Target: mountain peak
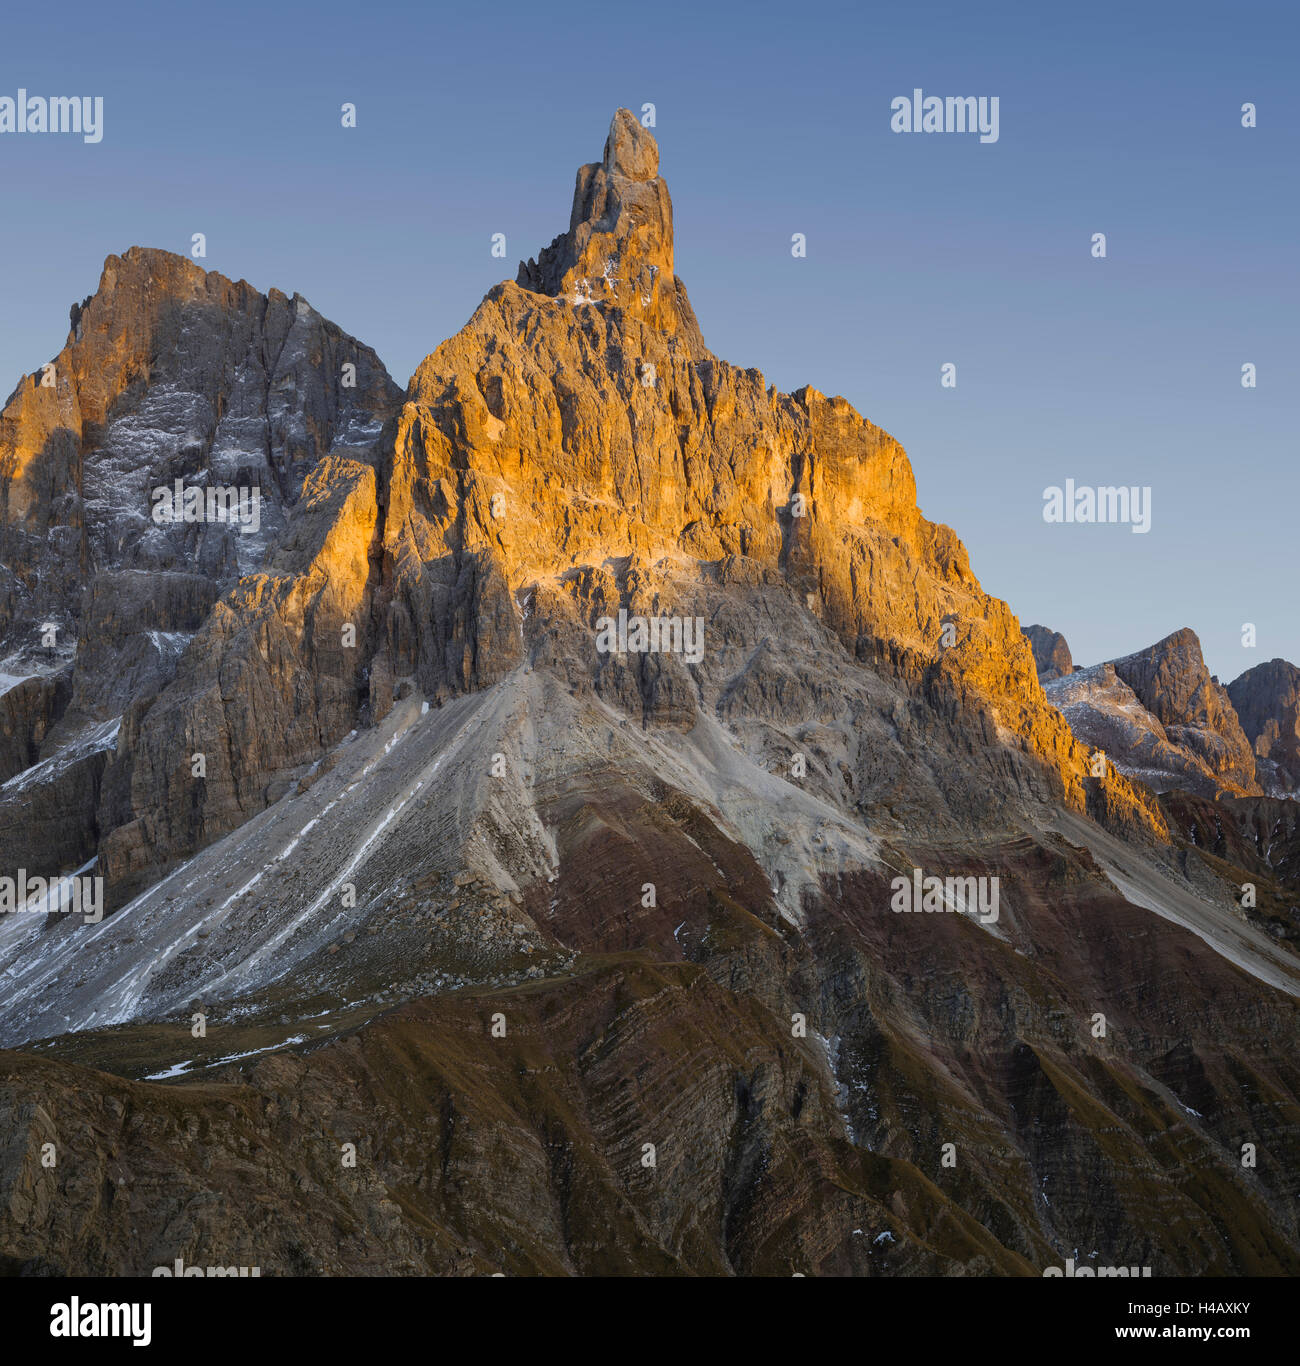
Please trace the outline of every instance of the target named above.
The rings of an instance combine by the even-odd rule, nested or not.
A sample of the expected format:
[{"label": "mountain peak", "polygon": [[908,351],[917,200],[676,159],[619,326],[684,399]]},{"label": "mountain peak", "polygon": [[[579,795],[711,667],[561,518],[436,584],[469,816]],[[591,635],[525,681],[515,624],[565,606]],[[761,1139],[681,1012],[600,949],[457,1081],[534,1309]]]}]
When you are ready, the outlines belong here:
[{"label": "mountain peak", "polygon": [[1045,683],[1054,679],[1067,677],[1074,672],[1072,656],[1065,638],[1062,634],[1042,625],[1036,624],[1022,627],[1022,633],[1028,640],[1033,652],[1035,665],[1040,683]]},{"label": "mountain peak", "polygon": [[1111,661],[1116,675],[1130,687],[1142,705],[1164,725],[1173,741],[1186,747],[1204,763],[1224,789],[1256,794],[1254,755],[1228,694],[1205,666],[1199,638],[1191,628],[1182,627],[1148,648]]},{"label": "mountain peak", "polygon": [[702,351],[694,316],[674,269],[673,209],[666,183],[658,174],[660,152],[653,136],[628,109],[618,109],[611,122],[601,161],[581,166],[577,173],[568,231],[556,237],[535,259],[520,264],[516,283],[532,291],[565,300],[577,308],[592,307],[621,310],[656,330],[682,333]]},{"label": "mountain peak", "polygon": [[602,164],[608,173],[621,175],[633,181],[649,181],[657,178],[659,153],[656,140],[628,109],[622,108],[617,110],[611,122],[605,145]]},{"label": "mountain peak", "polygon": [[1276,658],[1245,671],[1226,688],[1256,755],[1260,781],[1267,791],[1293,794],[1300,790],[1300,669],[1284,659]]}]

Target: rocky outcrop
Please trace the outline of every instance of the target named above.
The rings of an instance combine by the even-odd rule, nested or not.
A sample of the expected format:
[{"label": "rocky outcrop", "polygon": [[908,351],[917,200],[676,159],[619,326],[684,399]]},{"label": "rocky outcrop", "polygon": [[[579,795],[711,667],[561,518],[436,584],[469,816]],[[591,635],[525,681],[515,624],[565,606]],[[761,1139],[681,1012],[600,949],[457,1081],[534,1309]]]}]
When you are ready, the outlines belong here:
[{"label": "rocky outcrop", "polygon": [[[705,350],[681,281],[672,275],[671,209],[650,134],[623,110],[611,125],[603,162],[580,170],[569,231],[510,282],[493,289],[464,329],[429,355],[414,375],[396,435],[383,540],[390,597],[384,631],[385,670],[433,694],[489,683],[524,657],[533,641],[553,633],[567,642],[558,663],[574,688],[589,688],[652,719],[683,725],[731,685],[732,645],[752,653],[756,640],[746,627],[730,642],[719,639],[727,619],[714,616],[705,655],[689,669],[673,655],[602,657],[596,647],[598,621],[616,614],[694,616],[690,603],[721,578],[782,585],[793,631],[827,628],[860,664],[898,679],[944,721],[949,741],[975,767],[1006,774],[1021,797],[1044,795],[1158,832],[1163,821],[1117,777],[1104,791],[1087,780],[1086,755],[1041,694],[1028,645],[1007,606],[983,593],[955,533],[922,517],[909,461],[899,444],[839,399],[806,387],[788,396]],[[574,280],[610,280],[610,288],[582,290]]]},{"label": "rocky outcrop", "polygon": [[1205,667],[1198,638],[1186,627],[1145,650],[1112,662],[1117,676],[1131,687],[1139,700],[1165,727],[1172,742],[1191,752],[1228,790],[1248,794],[1256,792],[1253,756],[1227,692]]},{"label": "rocky outcrop", "polygon": [[1300,790],[1300,669],[1284,659],[1275,659],[1245,672],[1228,685],[1227,692],[1256,755],[1258,782],[1264,791],[1277,795],[1290,795]]},{"label": "rocky outcrop", "polygon": [[[29,680],[3,694],[10,767],[33,768],[21,801],[46,806],[51,822],[32,825],[28,841],[9,789],[0,789],[0,824],[8,857],[45,873],[54,851],[95,852],[102,835],[110,876],[126,866],[145,879],[259,807],[284,779],[354,724],[364,697],[366,621],[356,617],[361,643],[344,659],[328,641],[365,592],[329,580],[343,559],[364,582],[377,513],[373,465],[376,442],[400,394],[373,353],[322,318],[301,297],[255,291],[166,252],[135,249],[106,261],[98,291],[75,310],[67,345],[51,363],[22,381],[0,416],[0,648],[5,673]],[[156,489],[174,490],[177,481],[204,498],[201,519],[159,521]],[[121,722],[120,743],[100,756],[92,782],[80,766],[64,762],[100,728]],[[242,490],[247,521],[209,511],[207,492]],[[224,694],[217,709],[195,707],[198,673]],[[351,551],[319,560],[316,543],[357,536]],[[217,780],[191,781],[196,753],[212,757]],[[355,514],[351,489],[369,479],[369,513]],[[294,642],[275,650],[276,631]],[[238,724],[256,711],[262,725]]]},{"label": "rocky outcrop", "polygon": [[0,784],[38,762],[42,744],[53,726],[66,710],[71,691],[70,669],[24,677],[0,676]]},{"label": "rocky outcrop", "polygon": [[1196,635],[1183,629],[1146,650],[1046,682],[1047,697],[1065,716],[1076,738],[1102,752],[1121,773],[1161,791],[1178,788],[1213,797],[1217,794],[1258,795],[1254,758],[1227,691],[1207,671]]},{"label": "rocky outcrop", "polygon": [[[178,663],[175,677],[147,706],[135,705],[127,712],[114,766],[105,779],[109,834],[102,847],[103,871],[121,895],[157,878],[159,862],[202,846],[256,814],[356,723],[365,693],[365,642],[373,583],[370,557],[378,519],[375,472],[369,465],[327,455],[309,473],[266,571],[244,577],[218,601]],[[202,756],[202,774],[195,774],[195,755]]]},{"label": "rocky outcrop", "polygon": [[657,331],[678,334],[700,359],[707,355],[684,288],[675,275],[672,206],[666,183],[658,174],[659,153],[655,139],[628,110],[618,110],[611,124],[601,161],[578,168],[568,232],[560,235],[534,260],[521,263],[516,283],[528,290],[563,299],[577,307],[590,305],[619,308]]},{"label": "rocky outcrop", "polygon": [[1022,628],[1033,652],[1035,666],[1040,683],[1045,684],[1057,678],[1066,677],[1073,672],[1074,666],[1069,648],[1064,636],[1041,625],[1032,625]]}]

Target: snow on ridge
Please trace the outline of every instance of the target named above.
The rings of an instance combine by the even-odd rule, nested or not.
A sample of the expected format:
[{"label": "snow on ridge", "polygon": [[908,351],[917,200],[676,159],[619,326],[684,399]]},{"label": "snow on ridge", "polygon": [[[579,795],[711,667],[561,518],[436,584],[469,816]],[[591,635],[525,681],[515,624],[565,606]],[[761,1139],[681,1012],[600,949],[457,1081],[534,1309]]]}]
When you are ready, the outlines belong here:
[{"label": "snow on ridge", "polygon": [[195,632],[162,631],[150,629],[147,634],[151,642],[160,655],[167,656],[173,654],[178,655],[184,652],[190,641],[194,638]]},{"label": "snow on ridge", "polygon": [[64,745],[54,754],[17,774],[0,786],[0,793],[11,793],[24,791],[34,785],[48,780],[72,765],[85,759],[98,752],[115,748],[122,718],[119,716],[97,724]]}]

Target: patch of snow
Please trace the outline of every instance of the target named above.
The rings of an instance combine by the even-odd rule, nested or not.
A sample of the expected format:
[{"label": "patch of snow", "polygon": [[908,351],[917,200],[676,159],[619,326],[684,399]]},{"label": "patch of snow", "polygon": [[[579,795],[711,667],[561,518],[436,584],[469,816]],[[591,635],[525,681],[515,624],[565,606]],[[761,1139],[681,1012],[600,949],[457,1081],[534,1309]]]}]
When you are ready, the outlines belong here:
[{"label": "patch of snow", "polygon": [[192,1064],[192,1059],[181,1062],[162,1072],[147,1075],[146,1080],[163,1080],[172,1078],[186,1073]]},{"label": "patch of snow", "polygon": [[98,752],[115,748],[122,718],[120,716],[93,726],[75,739],[64,745],[54,754],[16,775],[0,786],[0,793],[10,793],[25,791],[31,787],[48,781],[74,764],[83,760]]}]

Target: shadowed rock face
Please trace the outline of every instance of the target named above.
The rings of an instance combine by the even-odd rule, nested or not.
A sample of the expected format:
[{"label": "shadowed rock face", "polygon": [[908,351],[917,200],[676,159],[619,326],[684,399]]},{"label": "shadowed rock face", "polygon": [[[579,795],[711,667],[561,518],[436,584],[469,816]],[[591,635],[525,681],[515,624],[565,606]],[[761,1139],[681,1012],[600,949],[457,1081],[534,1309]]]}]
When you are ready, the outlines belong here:
[{"label": "shadowed rock face", "polygon": [[1227,691],[1207,671],[1196,634],[1184,628],[1144,651],[1046,682],[1049,700],[1064,713],[1077,740],[1101,750],[1120,772],[1162,791],[1179,787],[1211,797],[1220,792],[1236,795],[1258,795],[1254,757]]},{"label": "shadowed rock face", "polygon": [[1113,662],[1116,674],[1132,687],[1137,697],[1167,728],[1173,741],[1186,747],[1229,786],[1247,793],[1257,791],[1250,748],[1227,692],[1205,667],[1198,638],[1190,629],[1182,629],[1145,650]]},{"label": "shadowed rock face", "polygon": [[1073,662],[1068,645],[1063,635],[1040,625],[1030,625],[1022,629],[1032,648],[1035,666],[1040,683],[1045,684],[1054,679],[1068,676],[1073,670]]},{"label": "shadowed rock face", "polygon": [[1228,694],[1257,757],[1258,781],[1264,790],[1278,795],[1295,792],[1300,786],[1300,669],[1285,660],[1275,659],[1245,672],[1227,687]]},{"label": "shadowed rock face", "polygon": [[[372,352],[320,317],[303,299],[237,284],[170,253],[135,248],[106,262],[98,293],[75,309],[69,341],[48,368],[22,380],[0,418],[0,669],[17,685],[0,695],[12,729],[10,771],[43,761],[16,789],[0,789],[0,862],[63,872],[95,855],[120,892],[145,882],[173,858],[239,823],[356,722],[365,658],[338,645],[342,620],[364,620],[376,519],[375,445],[401,394]],[[153,489],[183,486],[242,489],[257,496],[256,530],[226,520],[159,523]],[[190,772],[195,752],[211,762],[197,787]],[[33,807],[42,815],[29,825],[18,814]]]},{"label": "shadowed rock face", "polygon": [[[64,870],[96,855],[124,906],[95,927],[62,916],[0,917],[0,1045],[0,1107],[0,1257],[9,1268],[140,1273],[175,1259],[293,1273],[1037,1274],[1085,1245],[1107,1263],[1215,1273],[1299,1270],[1294,1059],[1300,968],[1290,939],[1238,913],[1239,881],[1283,875],[1245,836],[1206,857],[1141,786],[1089,774],[1091,756],[1043,694],[1032,648],[1008,606],[983,594],[955,532],[923,518],[903,448],[837,397],[779,391],[708,353],[675,270],[671,206],[652,135],[619,110],[600,161],[579,170],[569,229],[424,360],[403,397],[371,354],[295,300],[259,295],[162,253],[128,253],[74,322],[61,427],[28,383],[4,411],[9,646],[20,654],[38,616],[62,609],[70,627],[5,693],[3,760]],[[1105,681],[1159,741],[1211,781],[1235,762],[1223,707],[1185,664],[1117,662]],[[250,547],[229,526],[154,528],[141,495],[178,462],[213,476],[247,468],[272,491],[266,534]],[[895,881],[914,872],[999,881],[999,919],[894,911]],[[601,622],[620,615],[701,624],[699,652],[602,649]],[[32,856],[15,786],[3,788],[0,818],[9,859]],[[1269,1157],[1248,1179],[1239,1164],[1244,1133]],[[84,489],[116,488],[110,517]],[[52,1172],[38,1162],[47,1140],[64,1154]]]}]

